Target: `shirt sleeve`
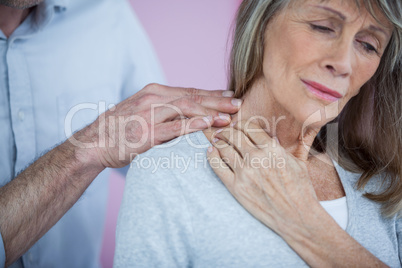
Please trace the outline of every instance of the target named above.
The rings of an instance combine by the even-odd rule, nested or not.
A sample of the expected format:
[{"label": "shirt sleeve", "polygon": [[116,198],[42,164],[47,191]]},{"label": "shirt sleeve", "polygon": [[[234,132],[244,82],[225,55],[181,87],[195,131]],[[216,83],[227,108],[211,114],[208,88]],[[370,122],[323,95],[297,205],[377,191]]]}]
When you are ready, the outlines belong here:
[{"label": "shirt sleeve", "polygon": [[0,234],[0,268],[4,268],[5,266],[6,257],[5,253],[5,249],[1,233]]},{"label": "shirt sleeve", "polygon": [[399,260],[402,267],[402,214],[401,217],[398,218],[396,222],[396,226],[397,236],[398,245]]},{"label": "shirt sleeve", "polygon": [[[191,256],[193,241],[191,222],[186,202],[175,176],[166,169],[153,170],[153,167],[145,168],[148,164],[159,159],[154,156],[145,155],[138,156],[134,161],[127,175],[124,195],[119,215],[116,234],[116,249],[114,261],[114,267],[191,267]],[[134,167],[141,161],[143,168]]]}]

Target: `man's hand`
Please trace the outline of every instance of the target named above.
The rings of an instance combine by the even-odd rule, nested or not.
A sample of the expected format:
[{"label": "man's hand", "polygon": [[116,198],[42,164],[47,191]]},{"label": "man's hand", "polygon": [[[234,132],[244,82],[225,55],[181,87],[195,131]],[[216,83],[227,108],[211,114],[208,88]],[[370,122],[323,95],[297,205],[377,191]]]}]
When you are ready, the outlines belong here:
[{"label": "man's hand", "polygon": [[[129,163],[131,155],[144,152],[153,146],[170,140],[184,134],[204,129],[212,125],[217,126],[224,126],[230,123],[230,113],[236,113],[239,109],[241,102],[231,98],[233,92],[225,91],[208,91],[192,89],[172,88],[152,83],[139,92],[119,104],[114,108],[102,114],[94,123],[79,131],[65,142],[50,151],[40,158],[5,186],[0,188],[0,230],[3,240],[6,255],[5,266],[10,265],[23,254],[55,224],[73,205],[101,171],[108,167],[122,167]],[[0,267],[4,264],[0,261]]]},{"label": "man's hand", "polygon": [[211,126],[220,127],[228,125],[231,120],[230,114],[238,113],[242,100],[232,99],[233,92],[220,90],[214,91],[209,91],[190,88],[177,88],[154,84],[150,84],[136,94],[121,102],[117,106],[101,115],[94,123],[70,138],[72,144],[81,148],[86,149],[84,155],[88,153],[94,153],[101,166],[117,168],[127,165],[135,155],[145,152],[154,146],[168,141],[185,134],[205,129]]}]

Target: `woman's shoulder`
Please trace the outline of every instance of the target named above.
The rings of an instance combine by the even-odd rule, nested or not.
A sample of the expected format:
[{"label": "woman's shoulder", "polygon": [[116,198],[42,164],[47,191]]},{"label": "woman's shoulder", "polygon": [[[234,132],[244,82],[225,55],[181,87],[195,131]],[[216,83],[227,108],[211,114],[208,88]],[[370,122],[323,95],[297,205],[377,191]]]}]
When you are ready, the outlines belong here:
[{"label": "woman's shoulder", "polygon": [[348,208],[353,212],[349,214],[371,222],[370,226],[376,226],[376,223],[381,224],[386,223],[387,227],[395,225],[396,217],[388,218],[383,215],[383,207],[381,203],[370,199],[365,194],[379,194],[385,191],[389,187],[391,180],[387,173],[383,172],[375,175],[370,178],[367,183],[359,187],[359,181],[362,177],[362,173],[358,173],[347,170],[336,163],[334,163],[339,176],[345,191],[347,199]]},{"label": "woman's shoulder", "polygon": [[211,144],[205,136],[202,131],[196,132],[184,135],[163,144],[155,146],[146,152],[138,156],[154,157],[170,155],[172,151],[173,152],[179,153],[182,155],[190,155],[195,152],[201,152],[206,151]]},{"label": "woman's shoulder", "polygon": [[390,182],[390,178],[386,172],[379,173],[372,176],[364,186],[360,188],[358,186],[359,181],[363,175],[361,172],[357,172],[351,171],[343,167],[335,161],[333,159],[334,166],[341,180],[344,187],[349,187],[356,191],[359,191],[361,194],[368,193],[382,192],[387,188]]},{"label": "woman's shoulder", "polygon": [[142,154],[137,156],[132,162],[126,178],[125,193],[130,193],[130,195],[143,191],[163,202],[170,200],[170,196],[181,196],[184,200],[191,199],[193,203],[197,203],[202,204],[211,200],[233,199],[220,180],[216,175],[210,166],[207,159],[207,148],[211,145],[208,140],[202,132],[195,132],[174,140],[163,146],[157,146]]},{"label": "woman's shoulder", "polygon": [[168,175],[176,177],[185,175],[187,176],[191,176],[195,173],[202,174],[203,170],[209,169],[206,154],[207,149],[211,144],[201,131],[190,134],[184,135],[169,142],[152,148],[143,154],[138,155],[132,160],[127,178],[137,177],[141,174],[152,174],[153,177],[164,177]]},{"label": "woman's shoulder", "polygon": [[359,188],[359,180],[361,179],[362,173],[358,173],[350,171],[341,166],[334,161],[334,164],[343,186],[346,196],[349,210],[353,211],[353,214],[362,216],[362,218],[367,218],[371,215],[379,220],[382,218],[382,207],[381,203],[372,200],[366,197],[365,193],[374,193],[372,194],[383,192],[387,184],[386,174],[383,173],[375,175],[363,186]]}]

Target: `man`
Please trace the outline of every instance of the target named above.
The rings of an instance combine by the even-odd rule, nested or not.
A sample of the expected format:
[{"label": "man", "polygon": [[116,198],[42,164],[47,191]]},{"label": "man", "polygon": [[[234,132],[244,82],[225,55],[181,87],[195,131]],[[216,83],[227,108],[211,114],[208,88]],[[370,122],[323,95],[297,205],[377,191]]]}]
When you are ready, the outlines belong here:
[{"label": "man", "polygon": [[[119,168],[129,164],[131,156],[146,151],[152,146],[172,139],[182,134],[203,129],[211,125],[220,126],[228,124],[230,120],[228,113],[238,112],[240,100],[232,100],[230,92],[207,92],[190,89],[170,88],[156,84],[146,85],[152,82],[164,82],[155,56],[144,33],[126,1],[114,0],[0,0],[0,124],[0,154],[2,158],[0,165],[0,228],[2,242],[0,246],[0,266],[25,267],[99,267],[99,257],[103,231],[107,193],[107,167]],[[44,151],[63,141],[74,131],[83,128],[67,140],[39,158]],[[163,106],[152,106],[152,104],[167,104]],[[110,106],[126,99],[115,107]]]}]

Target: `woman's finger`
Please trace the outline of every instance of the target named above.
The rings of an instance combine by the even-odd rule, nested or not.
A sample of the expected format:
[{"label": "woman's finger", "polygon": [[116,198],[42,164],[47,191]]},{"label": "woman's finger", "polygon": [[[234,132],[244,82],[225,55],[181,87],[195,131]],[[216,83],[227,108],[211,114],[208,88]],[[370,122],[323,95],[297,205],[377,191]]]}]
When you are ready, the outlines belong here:
[{"label": "woman's finger", "polygon": [[219,153],[222,159],[232,171],[234,171],[243,163],[243,159],[240,153],[232,146],[228,143],[226,141],[217,139],[216,141],[215,139],[214,144],[213,144],[215,148]]},{"label": "woman's finger", "polygon": [[233,181],[235,180],[235,176],[233,172],[229,167],[223,160],[218,150],[212,146],[210,146],[207,151],[207,158],[209,163],[211,167],[215,173],[221,180],[228,189],[230,191],[231,191],[234,184]]},{"label": "woman's finger", "polygon": [[297,158],[305,162],[308,160],[309,154],[310,151],[315,138],[320,130],[320,128],[310,128],[305,131],[305,134],[301,133],[299,137],[299,143],[297,148],[294,154],[293,155]]},{"label": "woman's finger", "polygon": [[239,121],[233,125],[233,127],[241,131],[247,136],[249,140],[259,148],[268,148],[266,147],[272,148],[279,144],[271,137],[269,135],[259,124],[253,123],[250,121]]},{"label": "woman's finger", "polygon": [[215,135],[213,137],[223,140],[230,144],[240,155],[243,158],[250,154],[254,151],[258,149],[258,148],[242,131],[235,128],[225,128],[217,131]]}]

